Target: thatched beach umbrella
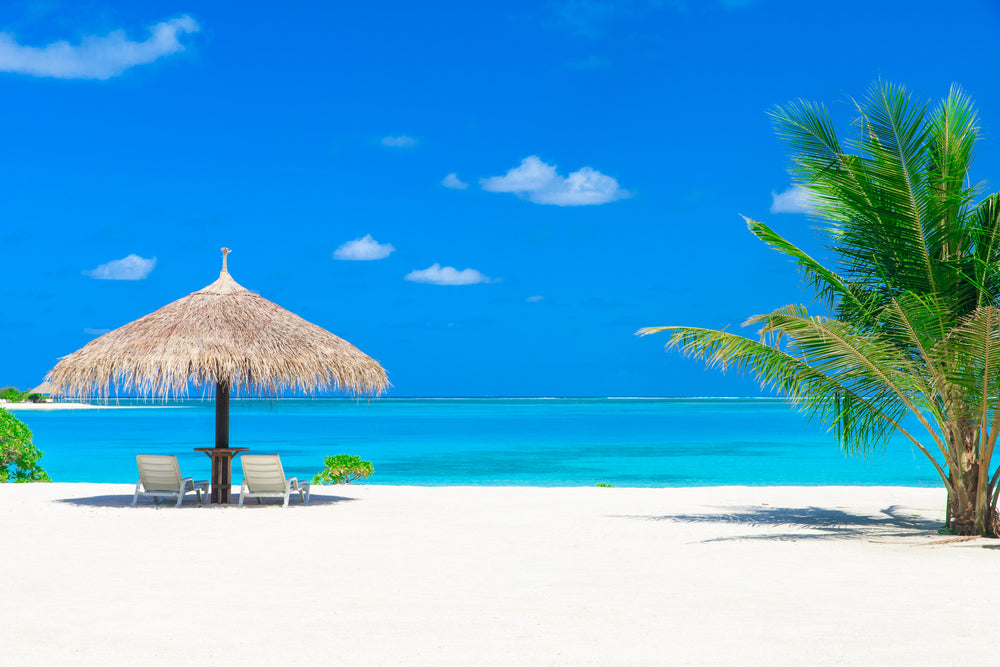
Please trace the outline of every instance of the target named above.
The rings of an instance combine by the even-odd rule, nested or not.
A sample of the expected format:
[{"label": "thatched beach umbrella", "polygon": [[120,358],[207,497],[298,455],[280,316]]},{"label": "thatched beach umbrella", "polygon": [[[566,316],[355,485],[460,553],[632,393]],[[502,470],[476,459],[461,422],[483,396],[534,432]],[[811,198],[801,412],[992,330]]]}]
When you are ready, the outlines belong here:
[{"label": "thatched beach umbrella", "polygon": [[112,387],[143,396],[169,397],[186,395],[189,386],[215,386],[216,406],[215,448],[201,450],[212,456],[212,503],[230,501],[231,458],[242,449],[229,449],[229,401],[231,391],[245,396],[274,396],[289,390],[311,393],[332,389],[372,395],[380,394],[389,386],[385,370],[374,360],[343,339],[238,285],[230,276],[225,263],[229,248],[223,248],[223,268],[217,281],[154,312],[99,337],[77,351],[61,359],[45,378],[63,394],[107,397]]},{"label": "thatched beach umbrella", "polygon": [[57,393],[56,387],[51,383],[45,380],[43,383],[30,390],[29,394],[47,395],[49,396],[53,395]]}]

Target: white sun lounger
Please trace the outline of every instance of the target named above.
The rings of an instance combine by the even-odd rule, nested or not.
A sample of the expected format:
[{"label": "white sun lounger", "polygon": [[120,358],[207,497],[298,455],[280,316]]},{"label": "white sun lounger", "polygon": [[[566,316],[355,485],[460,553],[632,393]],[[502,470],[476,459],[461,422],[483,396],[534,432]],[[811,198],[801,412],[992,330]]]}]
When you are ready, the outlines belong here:
[{"label": "white sun lounger", "polygon": [[279,455],[249,455],[245,454],[240,457],[244,475],[238,505],[242,507],[245,499],[253,497],[257,498],[259,504],[262,498],[271,497],[284,497],[283,507],[288,507],[291,494],[297,492],[304,504],[309,502],[310,482],[299,482],[296,477],[285,478]]},{"label": "white sun lounger", "polygon": [[182,477],[176,456],[170,455],[137,455],[136,459],[140,476],[137,482],[132,506],[136,506],[139,496],[153,496],[154,502],[158,504],[160,497],[177,497],[176,507],[180,507],[186,493],[193,491],[197,493],[199,505],[202,505],[202,490],[207,494],[209,490],[209,484],[207,480],[195,481],[189,477]]}]

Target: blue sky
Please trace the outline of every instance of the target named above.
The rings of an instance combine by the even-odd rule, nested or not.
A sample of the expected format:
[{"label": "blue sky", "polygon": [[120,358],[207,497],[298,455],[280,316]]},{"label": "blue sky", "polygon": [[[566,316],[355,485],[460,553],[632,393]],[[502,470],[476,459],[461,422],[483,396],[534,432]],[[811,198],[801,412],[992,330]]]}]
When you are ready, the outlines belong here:
[{"label": "blue sky", "polygon": [[18,2],[0,6],[0,263],[4,275],[0,316],[0,383],[33,387],[58,360],[97,336],[200,288],[218,277],[221,245],[230,247],[229,272],[243,285],[351,341],[386,366],[397,396],[610,396],[758,395],[755,383],[662,351],[663,337],[634,337],[642,325],[737,326],[752,314],[807,301],[792,267],[749,235],[740,214],[762,220],[818,254],[808,218],[793,201],[785,151],[773,134],[766,111],[795,98],[826,102],[845,133],[850,129],[849,96],[861,97],[876,77],[907,85],[920,99],[940,99],[953,82],[962,85],[979,106],[984,130],[974,173],[995,190],[1000,173],[1000,96],[991,46],[1000,25],[1000,11],[994,3],[880,2],[807,3],[760,0],[613,2],[598,0],[489,3]]}]

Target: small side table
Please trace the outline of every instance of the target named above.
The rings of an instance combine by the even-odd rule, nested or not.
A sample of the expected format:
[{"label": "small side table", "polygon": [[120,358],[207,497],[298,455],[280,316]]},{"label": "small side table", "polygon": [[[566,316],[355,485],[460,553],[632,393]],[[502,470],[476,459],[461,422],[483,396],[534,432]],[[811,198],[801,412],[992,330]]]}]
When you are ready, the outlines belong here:
[{"label": "small side table", "polygon": [[205,452],[212,460],[211,489],[211,504],[226,504],[231,503],[231,475],[232,459],[249,448],[211,447],[195,448],[195,451]]}]

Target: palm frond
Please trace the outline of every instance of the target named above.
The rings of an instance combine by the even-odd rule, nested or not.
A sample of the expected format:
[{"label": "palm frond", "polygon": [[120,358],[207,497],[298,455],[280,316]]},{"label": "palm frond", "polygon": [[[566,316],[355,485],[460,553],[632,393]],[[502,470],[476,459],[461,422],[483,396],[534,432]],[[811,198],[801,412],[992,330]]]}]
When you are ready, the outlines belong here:
[{"label": "palm frond", "polygon": [[892,298],[890,306],[883,311],[881,332],[900,351],[907,356],[916,371],[920,373],[927,406],[939,423],[945,419],[947,407],[941,397],[949,388],[948,381],[932,353],[939,340],[947,334],[946,325],[949,314],[947,308],[936,295],[923,295],[907,292]]},{"label": "palm frond", "polygon": [[946,260],[962,253],[964,236],[963,211],[977,197],[980,187],[966,185],[975,145],[978,138],[978,117],[970,99],[957,85],[953,85],[947,97],[934,109],[929,123],[926,150],[926,169],[928,184],[932,191],[932,209],[929,216],[929,222],[934,228],[931,238],[937,239],[940,245],[936,250],[936,256]]},{"label": "palm frond", "polygon": [[788,351],[823,373],[853,386],[863,395],[896,394],[903,402],[920,403],[920,408],[929,409],[922,396],[927,390],[915,364],[884,336],[858,330],[853,324],[825,317],[811,316],[802,305],[788,305],[770,313],[751,317],[744,325],[761,325],[762,340],[776,334],[787,341]]},{"label": "palm frond", "polygon": [[825,267],[805,252],[780,235],[767,225],[743,216],[750,231],[768,246],[791,258],[803,275],[807,286],[816,291],[817,295],[828,307],[845,301],[854,303],[861,310],[868,306],[861,302],[848,284],[835,272]]},{"label": "palm frond", "polygon": [[943,370],[944,376],[955,389],[951,417],[959,420],[985,422],[1000,397],[1000,309],[990,306],[979,309],[966,317],[943,338],[937,344],[931,351],[932,358]]},{"label": "palm frond", "polygon": [[981,202],[970,215],[967,227],[971,244],[968,272],[978,289],[975,307],[1000,304],[1000,246],[1000,194],[994,194]]},{"label": "palm frond", "polygon": [[671,326],[641,328],[637,335],[669,333],[666,349],[680,348],[686,356],[705,360],[709,367],[718,367],[724,371],[731,368],[738,372],[751,374],[762,386],[788,396],[802,412],[827,424],[835,434],[841,447],[848,453],[869,452],[884,446],[896,431],[906,437],[931,460],[945,484],[950,484],[943,469],[927,449],[900,423],[910,411],[892,392],[880,392],[870,396],[859,392],[856,386],[846,384],[814,367],[807,361],[763,342],[728,332],[704,328]]},{"label": "palm frond", "polygon": [[872,205],[869,192],[875,187],[866,173],[863,161],[845,152],[839,142],[831,119],[825,106],[800,100],[782,107],[776,107],[770,113],[777,135],[792,149],[792,163],[789,170],[795,181],[809,192],[815,213],[824,224],[823,230],[835,243],[841,233],[840,226],[872,214],[869,224],[879,227],[878,212]]},{"label": "palm frond", "polygon": [[903,89],[878,84],[872,91],[867,107],[858,106],[864,137],[847,144],[855,152],[847,153],[837,139],[825,107],[800,101],[771,111],[777,133],[792,149],[791,172],[795,181],[810,192],[815,213],[840,260],[846,279],[858,288],[870,292],[887,285],[891,289],[933,290],[935,277],[923,228],[928,206],[924,155],[925,109],[911,104]]},{"label": "palm frond", "polygon": [[898,293],[890,299],[889,306],[882,311],[882,324],[881,333],[892,339],[898,349],[909,352],[913,362],[917,364],[927,363],[928,352],[951,328],[952,314],[947,303],[936,294],[922,294],[907,291]]},{"label": "palm frond", "polygon": [[796,163],[821,171],[832,167],[836,168],[842,159],[844,154],[828,111],[824,105],[801,100],[783,107],[777,107],[769,112],[779,137],[794,148],[794,154]]},{"label": "palm frond", "polygon": [[927,418],[927,412],[936,417],[939,408],[933,401],[933,392],[917,366],[890,342],[875,332],[858,330],[853,324],[823,317],[809,316],[804,306],[791,305],[781,308],[771,313],[750,318],[746,324],[761,324],[762,341],[769,336],[778,336],[786,340],[789,353],[831,378],[878,403],[898,401],[916,417],[933,439],[938,449],[949,460],[948,449],[940,434]]},{"label": "palm frond", "polygon": [[930,201],[925,170],[928,129],[924,119],[927,113],[926,104],[915,104],[904,87],[878,82],[870,89],[865,105],[858,104],[862,133],[849,144],[865,158],[866,172],[876,187],[871,197],[872,203],[879,211],[880,229],[872,229],[869,224],[850,225],[845,230],[843,250],[851,256],[855,270],[866,275],[878,270],[881,280],[889,279],[891,287],[921,291],[936,290],[936,278],[927,237]]}]

